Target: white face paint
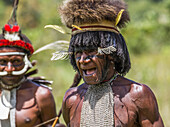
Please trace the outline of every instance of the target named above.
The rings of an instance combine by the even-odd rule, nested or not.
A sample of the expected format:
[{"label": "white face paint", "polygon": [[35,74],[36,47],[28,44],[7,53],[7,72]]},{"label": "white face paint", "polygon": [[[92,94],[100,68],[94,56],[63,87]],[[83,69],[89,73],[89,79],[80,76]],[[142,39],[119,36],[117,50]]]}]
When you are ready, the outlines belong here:
[{"label": "white face paint", "polygon": [[[32,64],[31,63],[28,59],[28,58],[27,54],[26,54],[22,52],[6,52],[4,53],[0,53],[0,56],[9,55],[24,55],[25,56],[24,59],[25,65],[22,70],[18,71],[12,71],[12,75],[20,75],[25,73],[29,67],[32,68]],[[6,71],[2,71],[4,72],[0,72],[0,76],[4,76],[8,74],[8,72]],[[9,69],[11,65],[11,64],[6,65],[8,66]]]}]

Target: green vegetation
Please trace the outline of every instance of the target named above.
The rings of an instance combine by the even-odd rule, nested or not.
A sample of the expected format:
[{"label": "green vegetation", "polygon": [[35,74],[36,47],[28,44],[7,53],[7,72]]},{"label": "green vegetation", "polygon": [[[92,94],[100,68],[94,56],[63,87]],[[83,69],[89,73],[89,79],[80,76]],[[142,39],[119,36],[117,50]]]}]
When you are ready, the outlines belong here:
[{"label": "green vegetation", "polygon": [[[169,86],[170,80],[170,44],[169,40],[170,32],[170,0],[125,0],[128,4],[131,21],[126,28],[122,29],[121,32],[125,38],[128,46],[131,58],[132,64],[132,68],[126,77],[141,83],[146,84],[151,88],[156,95],[159,107],[165,126],[170,127],[170,120],[169,122],[170,114],[170,98],[169,94],[170,84]],[[18,22],[20,25],[23,33],[27,35],[32,41],[35,50],[44,45],[53,42],[57,40],[69,40],[70,36],[68,35],[64,35],[54,30],[50,29],[44,29],[44,25],[53,24],[62,25],[59,16],[57,9],[62,0],[22,0],[19,7],[18,12]],[[32,59],[36,59],[38,61],[37,68],[39,68],[39,73],[37,76],[43,75],[48,79],[54,81],[53,88],[53,93],[55,97],[57,109],[58,111],[60,109],[63,97],[65,92],[69,87],[72,83],[75,72],[72,68],[73,67],[69,64],[69,60],[65,61],[51,61],[50,59],[53,51],[48,50],[32,56]],[[1,28],[8,20],[9,16],[11,12],[10,0],[0,0],[0,15],[1,19],[0,24]]]}]

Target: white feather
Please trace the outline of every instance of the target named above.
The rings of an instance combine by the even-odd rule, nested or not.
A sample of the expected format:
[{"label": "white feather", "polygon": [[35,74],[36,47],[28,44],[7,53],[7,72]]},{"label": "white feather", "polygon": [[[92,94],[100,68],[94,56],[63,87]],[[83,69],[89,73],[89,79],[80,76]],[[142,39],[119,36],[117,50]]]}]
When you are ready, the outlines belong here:
[{"label": "white feather", "polygon": [[19,33],[14,33],[10,34],[9,32],[6,32],[4,37],[6,40],[13,41],[21,40],[19,36]]},{"label": "white feather", "polygon": [[69,42],[68,41],[60,40],[61,41],[57,41],[46,45],[38,49],[33,53],[36,54],[40,52],[45,50],[52,49],[56,50],[58,52],[63,51],[67,51],[69,46]]},{"label": "white feather", "polygon": [[50,28],[54,29],[63,34],[71,34],[69,33],[68,33],[61,27],[57,25],[47,25],[43,28]]},{"label": "white feather", "polygon": [[51,59],[52,60],[64,60],[68,59],[69,52],[64,52],[60,51],[62,52],[57,52],[53,53],[53,55]]}]

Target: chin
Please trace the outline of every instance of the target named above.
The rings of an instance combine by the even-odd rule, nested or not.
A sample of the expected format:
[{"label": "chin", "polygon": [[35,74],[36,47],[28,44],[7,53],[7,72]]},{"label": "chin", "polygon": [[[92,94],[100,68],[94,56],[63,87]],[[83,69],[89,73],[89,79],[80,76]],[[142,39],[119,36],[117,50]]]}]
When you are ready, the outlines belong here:
[{"label": "chin", "polygon": [[13,76],[9,77],[6,77],[2,79],[1,78],[2,83],[8,86],[11,86],[20,82],[22,80],[19,78],[15,79],[17,78],[15,76],[11,77]]},{"label": "chin", "polygon": [[99,71],[95,68],[91,68],[93,69],[87,69],[85,70],[81,69],[80,73],[85,83],[89,85],[93,85],[101,83],[102,79],[102,73],[99,72],[101,71]]},{"label": "chin", "polygon": [[94,75],[89,76],[85,75],[87,76],[83,76],[83,79],[86,84],[91,85],[92,85],[98,84],[102,81],[98,79],[102,79],[97,76],[92,76]]},{"label": "chin", "polygon": [[7,86],[12,86],[17,83],[13,82],[15,81],[11,82],[13,81],[10,82],[10,81],[5,82],[7,81],[3,81],[1,82]]}]

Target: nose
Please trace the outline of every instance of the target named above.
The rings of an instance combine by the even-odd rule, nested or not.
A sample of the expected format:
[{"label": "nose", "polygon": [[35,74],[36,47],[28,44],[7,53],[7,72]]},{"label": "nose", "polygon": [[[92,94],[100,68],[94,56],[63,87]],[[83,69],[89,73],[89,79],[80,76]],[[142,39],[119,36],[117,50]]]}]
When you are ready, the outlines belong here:
[{"label": "nose", "polygon": [[11,62],[8,62],[6,68],[5,66],[5,71],[7,71],[9,73],[15,70],[15,68],[13,67]]},{"label": "nose", "polygon": [[83,64],[87,63],[91,61],[90,58],[89,58],[87,53],[83,52],[82,53],[79,61],[82,65]]}]

